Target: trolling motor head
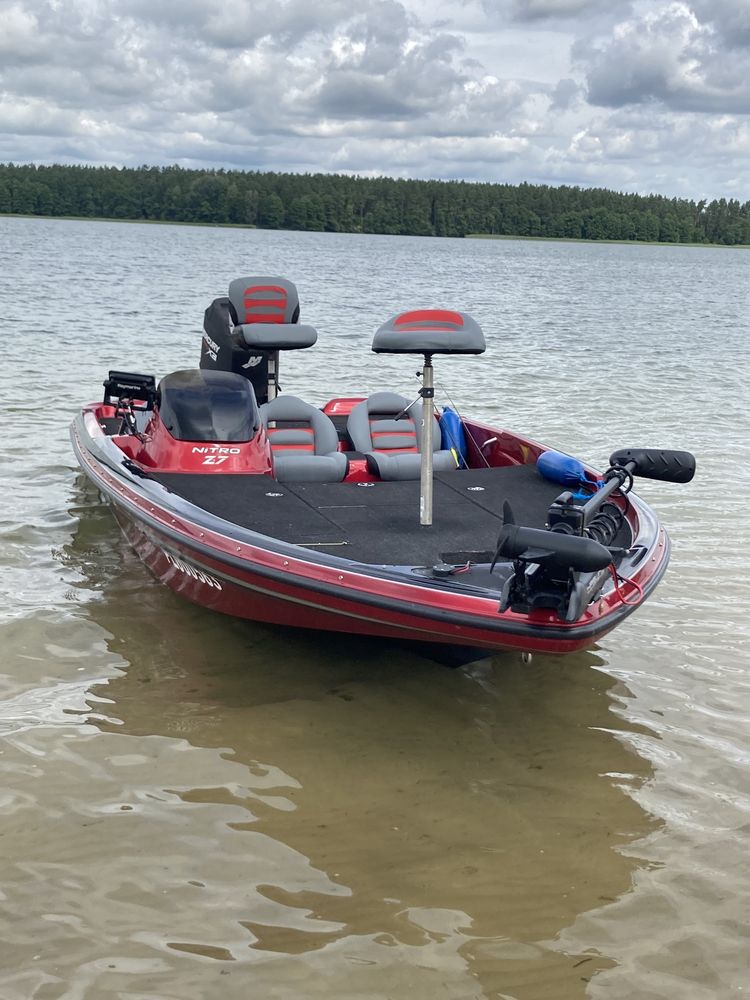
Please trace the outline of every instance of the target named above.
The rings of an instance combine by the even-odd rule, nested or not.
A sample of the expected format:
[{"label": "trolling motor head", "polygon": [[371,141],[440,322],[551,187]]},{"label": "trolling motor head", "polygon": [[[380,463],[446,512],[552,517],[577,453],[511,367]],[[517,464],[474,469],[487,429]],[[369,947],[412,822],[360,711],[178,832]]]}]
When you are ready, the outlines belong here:
[{"label": "trolling motor head", "polygon": [[537,468],[544,477],[575,491],[583,486],[589,491],[601,487],[604,482],[619,476],[623,482],[634,476],[676,483],[689,483],[695,474],[696,461],[693,455],[686,451],[639,448],[622,448],[612,453],[609,460],[610,466],[602,479],[598,479],[586,469],[581,461],[572,456],[553,450],[544,451],[537,460]]},{"label": "trolling motor head", "polygon": [[500,557],[512,561],[513,573],[506,579],[501,595],[499,610],[503,612],[509,609],[523,614],[537,608],[548,608],[556,611],[561,618],[567,621],[577,621],[587,606],[587,591],[579,577],[581,573],[597,573],[607,568],[612,561],[612,553],[595,539],[561,530],[540,529],[517,526],[510,505],[506,500],[503,510],[503,523],[491,567],[491,573]]},{"label": "trolling motor head", "polygon": [[582,536],[586,535],[608,546],[612,544],[624,519],[624,509],[608,499],[614,493],[621,497],[630,492],[636,476],[684,484],[692,480],[696,465],[694,456],[688,452],[657,449],[619,449],[610,456],[610,465],[602,479],[596,479],[577,458],[554,451],[547,451],[538,458],[537,467],[545,478],[569,488],[554,500],[548,511],[547,526],[554,531]]}]

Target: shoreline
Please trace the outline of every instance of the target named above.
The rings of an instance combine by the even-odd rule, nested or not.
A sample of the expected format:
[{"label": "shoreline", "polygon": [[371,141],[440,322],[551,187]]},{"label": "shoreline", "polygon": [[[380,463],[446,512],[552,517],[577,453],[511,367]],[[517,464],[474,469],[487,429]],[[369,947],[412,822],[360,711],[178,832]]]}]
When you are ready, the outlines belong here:
[{"label": "shoreline", "polygon": [[750,244],[729,244],[701,242],[681,242],[638,240],[606,239],[595,239],[568,237],[540,236],[529,236],[498,234],[469,233],[463,238],[470,239],[497,240],[510,240],[544,242],[557,242],[579,244],[608,244],[634,246],[692,247],[693,248],[729,249],[750,249]]},{"label": "shoreline", "polygon": [[[608,244],[634,246],[690,247],[695,248],[728,249],[750,249],[750,244],[736,244],[605,239],[592,239],[571,237],[533,236],[506,234],[468,233],[463,237],[428,236],[424,237],[413,234],[364,233],[354,230],[341,232],[346,235],[387,236],[413,236],[417,238],[491,240],[569,243],[574,244]],[[156,219],[138,219],[69,215],[46,215],[0,212],[0,218],[14,218],[44,220],[99,222],[210,228],[258,230],[263,228],[251,223],[225,223]],[[280,227],[276,229],[268,229],[269,232],[327,232],[323,230],[293,230]]]},{"label": "shoreline", "polygon": [[159,219],[140,219],[71,215],[46,215],[0,212],[0,218],[15,218],[41,220],[77,221],[96,222],[110,222],[115,223],[198,227],[209,228],[254,229],[258,228],[255,224],[245,223],[216,223],[196,221],[169,220]]}]

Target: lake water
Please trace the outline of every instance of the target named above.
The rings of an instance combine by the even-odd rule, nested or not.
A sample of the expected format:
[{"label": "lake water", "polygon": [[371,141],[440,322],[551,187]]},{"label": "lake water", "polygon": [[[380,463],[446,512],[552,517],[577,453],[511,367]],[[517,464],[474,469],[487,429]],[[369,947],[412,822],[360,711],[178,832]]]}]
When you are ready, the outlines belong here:
[{"label": "lake water", "polygon": [[[750,994],[750,587],[749,254],[744,250],[398,238],[0,218],[1,450],[0,667],[0,997],[4,1000],[291,1000],[302,997],[371,1000],[575,1000],[579,998],[713,1000]],[[281,385],[311,401],[383,388],[415,392],[414,359],[371,355],[370,334],[388,316],[415,305],[466,309],[481,322],[489,345],[483,358],[437,360],[437,382],[460,407],[603,466],[615,447],[648,445],[692,449],[700,472],[688,487],[643,481],[639,490],[661,514],[674,544],[671,568],[654,597],[594,651],[564,659],[499,656],[453,672],[390,644],[281,630],[228,620],[183,602],[154,581],[122,541],[111,515],[76,470],[66,430],[79,404],[99,397],[108,367],[164,372],[197,365],[203,308],[236,276],[279,272],[298,283],[304,320],[320,330],[315,349],[282,358]]]}]

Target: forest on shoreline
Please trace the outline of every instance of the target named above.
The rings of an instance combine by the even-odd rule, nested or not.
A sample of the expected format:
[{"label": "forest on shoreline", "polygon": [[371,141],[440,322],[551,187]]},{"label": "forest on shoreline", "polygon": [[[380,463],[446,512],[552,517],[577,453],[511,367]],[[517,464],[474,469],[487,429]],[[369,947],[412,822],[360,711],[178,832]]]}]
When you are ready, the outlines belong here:
[{"label": "forest on shoreline", "polygon": [[186,169],[177,166],[125,168],[92,166],[0,164],[0,214],[255,226],[259,228],[457,237],[472,235],[735,245],[750,245],[750,202],[722,199],[706,202],[581,187],[359,177],[346,175]]}]

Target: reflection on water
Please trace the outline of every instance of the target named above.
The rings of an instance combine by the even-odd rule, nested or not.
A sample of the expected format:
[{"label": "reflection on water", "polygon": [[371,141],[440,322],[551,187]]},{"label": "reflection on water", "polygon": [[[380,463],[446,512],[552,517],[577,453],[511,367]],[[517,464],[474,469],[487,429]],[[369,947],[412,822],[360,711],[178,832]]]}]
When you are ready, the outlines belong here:
[{"label": "reflection on water", "polygon": [[[56,751],[66,770],[44,804],[49,833],[37,837],[38,856],[19,866],[9,891],[26,905],[8,940],[29,968],[40,936],[47,942],[45,960],[36,960],[38,996],[213,996],[245,996],[251,983],[258,996],[487,997],[583,997],[590,976],[607,964],[606,955],[567,954],[551,943],[577,916],[627,893],[638,863],[620,850],[653,826],[628,793],[647,777],[647,765],[611,733],[618,723],[610,708],[620,697],[591,654],[559,660],[539,657],[527,668],[515,657],[498,657],[459,671],[446,670],[394,645],[293,633],[232,621],[187,604],[153,581],[119,538],[110,514],[85,487],[75,497],[79,526],[60,556],[78,575],[84,611],[104,637],[115,668],[110,679],[90,686],[85,705],[66,711],[76,734]],[[42,735],[30,731],[19,738],[31,757],[41,747]],[[78,992],[60,992],[60,981],[75,982]]]}]

